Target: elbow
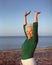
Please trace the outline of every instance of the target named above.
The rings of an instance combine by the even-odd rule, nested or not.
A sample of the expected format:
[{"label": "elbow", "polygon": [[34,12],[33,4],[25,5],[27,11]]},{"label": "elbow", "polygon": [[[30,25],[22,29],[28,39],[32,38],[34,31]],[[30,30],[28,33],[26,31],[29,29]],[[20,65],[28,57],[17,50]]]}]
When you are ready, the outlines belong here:
[{"label": "elbow", "polygon": [[38,36],[37,34],[36,43],[38,43]]},{"label": "elbow", "polygon": [[36,43],[38,43],[38,40],[36,40]]}]

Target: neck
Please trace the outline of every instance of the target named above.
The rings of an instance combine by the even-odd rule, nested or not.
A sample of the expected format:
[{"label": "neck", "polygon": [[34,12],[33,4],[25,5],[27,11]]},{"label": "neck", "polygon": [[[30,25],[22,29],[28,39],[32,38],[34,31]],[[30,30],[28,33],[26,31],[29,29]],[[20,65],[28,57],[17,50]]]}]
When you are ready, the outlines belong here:
[{"label": "neck", "polygon": [[29,40],[31,37],[28,37]]}]

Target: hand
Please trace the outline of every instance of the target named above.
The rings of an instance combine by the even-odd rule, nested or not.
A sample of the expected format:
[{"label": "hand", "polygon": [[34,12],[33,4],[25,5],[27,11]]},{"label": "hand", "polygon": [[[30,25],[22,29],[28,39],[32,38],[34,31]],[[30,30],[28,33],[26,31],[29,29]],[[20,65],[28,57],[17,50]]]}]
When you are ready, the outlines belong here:
[{"label": "hand", "polygon": [[35,16],[36,15],[42,13],[40,12],[34,11]]},{"label": "hand", "polygon": [[30,10],[29,12],[25,12],[24,15],[25,16],[29,15],[31,12]]}]

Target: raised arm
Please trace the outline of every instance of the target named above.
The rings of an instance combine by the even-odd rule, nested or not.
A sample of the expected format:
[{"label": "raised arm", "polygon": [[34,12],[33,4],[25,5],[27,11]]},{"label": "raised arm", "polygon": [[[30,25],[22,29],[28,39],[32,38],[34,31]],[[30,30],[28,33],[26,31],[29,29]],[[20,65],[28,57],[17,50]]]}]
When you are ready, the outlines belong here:
[{"label": "raised arm", "polygon": [[33,27],[33,34],[34,40],[37,44],[38,42],[38,14],[40,14],[40,12],[36,12],[35,10],[34,14],[34,18]]},{"label": "raised arm", "polygon": [[27,12],[25,12],[24,15],[24,25],[28,24],[27,23],[27,15],[29,15],[31,11]]},{"label": "raised arm", "polygon": [[38,14],[40,14],[40,12],[38,12],[34,11],[34,23],[37,22],[38,22]]},{"label": "raised arm", "polygon": [[27,12],[25,12],[24,15],[24,22],[23,29],[24,27],[24,32],[27,38],[25,27],[27,24],[27,15],[29,15],[31,11]]}]

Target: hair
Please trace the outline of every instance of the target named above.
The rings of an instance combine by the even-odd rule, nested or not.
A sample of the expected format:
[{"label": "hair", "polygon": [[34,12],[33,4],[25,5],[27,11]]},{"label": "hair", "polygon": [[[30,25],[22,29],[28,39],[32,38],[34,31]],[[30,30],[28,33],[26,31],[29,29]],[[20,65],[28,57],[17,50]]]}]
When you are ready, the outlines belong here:
[{"label": "hair", "polygon": [[25,26],[25,30],[28,28],[26,27],[30,27],[28,26],[32,27],[32,31],[33,29],[33,28],[32,24],[28,24]]}]

